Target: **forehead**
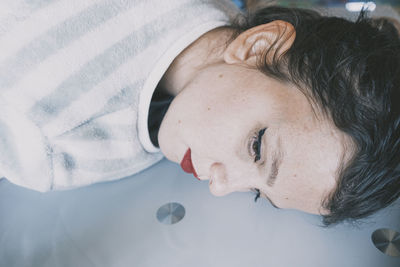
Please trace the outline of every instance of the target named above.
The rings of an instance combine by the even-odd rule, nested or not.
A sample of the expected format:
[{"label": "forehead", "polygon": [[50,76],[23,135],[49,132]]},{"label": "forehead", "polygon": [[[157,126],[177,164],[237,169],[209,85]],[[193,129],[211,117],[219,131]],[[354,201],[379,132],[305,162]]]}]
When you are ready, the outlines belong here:
[{"label": "forehead", "polygon": [[283,208],[294,208],[313,213],[319,213],[322,202],[328,194],[335,189],[339,177],[339,173],[342,165],[348,158],[347,141],[344,134],[337,129],[330,123],[322,121],[309,122],[304,124],[300,123],[287,125],[282,124],[276,133],[280,138],[281,145],[284,155],[276,181],[274,186],[267,189],[269,191],[271,200],[277,205]]}]

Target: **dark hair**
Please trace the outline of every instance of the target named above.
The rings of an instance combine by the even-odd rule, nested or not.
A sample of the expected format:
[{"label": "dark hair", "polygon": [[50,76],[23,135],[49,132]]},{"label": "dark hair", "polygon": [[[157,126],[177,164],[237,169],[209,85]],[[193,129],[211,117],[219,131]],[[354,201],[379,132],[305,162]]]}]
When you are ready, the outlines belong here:
[{"label": "dark hair", "polygon": [[322,204],[330,213],[323,216],[323,222],[326,226],[345,221],[354,222],[359,219],[364,218],[394,202],[400,195],[400,39],[395,27],[386,19],[375,20],[367,17],[366,11],[362,11],[355,22],[343,18],[323,16],[315,11],[297,8],[288,8],[276,6],[270,6],[248,14],[243,18],[238,19],[231,27],[237,34],[250,28],[276,20],[283,20],[292,24],[296,31],[296,38],[291,48],[282,56],[273,58],[272,62],[266,61],[267,51],[258,59],[258,69],[267,75],[280,81],[295,84],[323,113],[331,118],[338,129],[350,136],[355,146],[352,158],[340,168],[337,188],[326,197]]}]

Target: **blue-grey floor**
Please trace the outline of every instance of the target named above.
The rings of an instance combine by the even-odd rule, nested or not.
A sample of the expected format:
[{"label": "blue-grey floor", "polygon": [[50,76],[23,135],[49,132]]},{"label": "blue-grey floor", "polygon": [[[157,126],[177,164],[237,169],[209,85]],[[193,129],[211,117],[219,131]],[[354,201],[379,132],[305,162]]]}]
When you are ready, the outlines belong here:
[{"label": "blue-grey floor", "polygon": [[[377,214],[359,227],[343,225],[327,229],[320,226],[320,217],[294,211],[274,209],[266,200],[254,203],[252,193],[237,193],[218,198],[209,193],[207,181],[198,181],[191,175],[184,173],[178,165],[164,160],[151,168],[137,175],[114,182],[98,184],[70,191],[41,194],[11,184],[2,179],[0,184],[0,266],[36,266],[40,267],[77,266],[117,267],[121,266],[155,267],[205,267],[241,267],[245,266],[260,267],[270,266],[275,267],[329,267],[333,266],[350,267],[400,267],[400,257],[390,257],[375,249],[370,236],[377,228],[387,228],[400,231],[400,203]],[[168,202],[176,202],[184,205],[186,213],[182,220],[172,225],[161,224],[156,217],[157,209]]]}]

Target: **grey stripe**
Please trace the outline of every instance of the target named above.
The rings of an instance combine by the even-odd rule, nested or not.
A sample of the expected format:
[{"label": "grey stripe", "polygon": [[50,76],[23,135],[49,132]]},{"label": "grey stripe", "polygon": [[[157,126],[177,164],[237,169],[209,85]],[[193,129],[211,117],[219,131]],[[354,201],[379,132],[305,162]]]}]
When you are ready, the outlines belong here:
[{"label": "grey stripe", "polygon": [[130,106],[138,104],[138,98],[140,91],[136,89],[144,84],[144,80],[140,79],[133,84],[125,87],[118,91],[114,90],[116,91],[115,95],[110,98],[101,110],[95,113],[91,117],[91,119],[95,119],[104,115],[124,109]]},{"label": "grey stripe", "polygon": [[117,126],[113,126],[112,130],[108,127],[98,123],[92,121],[92,122],[85,123],[79,127],[78,127],[73,130],[66,133],[59,137],[59,141],[60,140],[68,139],[70,142],[87,140],[90,141],[95,141],[104,140],[108,141],[110,140],[114,141],[118,140],[125,141],[130,139],[132,131],[132,126],[121,125]]},{"label": "grey stripe", "polygon": [[[72,156],[71,156],[67,153],[62,153],[54,156],[57,160],[59,160],[63,167],[64,175],[66,175],[67,181],[65,181],[66,184],[64,185],[71,186],[74,184],[73,173],[77,166],[76,167],[76,163]],[[53,184],[57,183],[57,179],[56,181],[53,181],[53,183],[51,187],[53,189],[55,185]]]},{"label": "grey stripe", "polygon": [[75,16],[66,20],[50,29],[45,33],[38,37],[23,48],[13,57],[5,61],[0,67],[0,88],[11,87],[41,62],[72,42],[95,28],[100,26],[110,19],[124,11],[132,8],[137,1],[116,0],[112,0],[112,7],[110,4],[110,0],[106,0],[102,3],[96,4],[85,9]]},{"label": "grey stripe", "polygon": [[163,34],[162,33],[177,26],[187,19],[188,20],[196,15],[197,10],[191,10],[191,12],[184,12],[186,18],[176,20],[175,14],[178,12],[182,13],[186,9],[185,5],[178,10],[172,10],[157,19],[151,23],[145,25],[136,32],[133,33],[114,45],[86,64],[78,71],[66,80],[49,95],[43,98],[34,105],[29,113],[34,114],[32,119],[41,127],[51,120],[56,118],[59,113],[67,107],[75,100],[79,98],[81,94],[89,91],[102,81],[112,74],[117,68],[148,46],[150,42],[156,43]]},{"label": "grey stripe", "polygon": [[[95,134],[95,136],[104,136],[104,132],[107,129],[101,130],[102,126],[95,124],[94,120],[106,114],[108,114],[127,108],[133,104],[133,103],[137,105],[138,99],[137,95],[140,93],[136,88],[144,82],[141,80],[131,85],[123,88],[107,101],[103,107],[98,111],[94,111],[87,120],[84,121],[80,124],[76,125],[71,129],[59,136],[64,137],[70,136],[76,134],[81,130],[83,131],[81,135],[81,139],[89,139],[90,134]],[[29,114],[30,118],[36,121],[40,121],[43,113],[37,113],[33,114]],[[91,130],[85,128],[92,127],[96,128],[97,134],[89,131]],[[79,129],[83,126],[85,129]],[[117,140],[115,137],[112,139]],[[103,134],[99,133],[103,131]],[[131,130],[128,131],[131,132]]]},{"label": "grey stripe", "polygon": [[136,88],[143,85],[144,81],[142,79],[138,79],[134,84],[127,86],[123,88],[119,91],[112,97],[109,99],[101,111],[94,116],[98,117],[102,115],[126,108],[133,104],[137,104],[133,101],[138,99],[138,98],[140,91]]},{"label": "grey stripe", "polygon": [[[105,174],[110,172],[121,171],[125,169],[130,169],[134,166],[138,166],[148,161],[149,159],[149,155],[141,149],[140,152],[131,158],[108,159],[100,160],[93,160],[83,161],[79,162],[79,170]],[[151,156],[154,157],[154,155]]]},{"label": "grey stripe", "polygon": [[25,0],[25,3],[31,6],[32,11],[36,10],[40,8],[42,8],[49,5],[50,4],[52,4],[61,0]]},{"label": "grey stripe", "polygon": [[57,2],[61,0],[25,0],[25,3],[31,6],[31,10],[34,11],[40,8],[42,8],[51,4],[55,4],[53,3]]}]

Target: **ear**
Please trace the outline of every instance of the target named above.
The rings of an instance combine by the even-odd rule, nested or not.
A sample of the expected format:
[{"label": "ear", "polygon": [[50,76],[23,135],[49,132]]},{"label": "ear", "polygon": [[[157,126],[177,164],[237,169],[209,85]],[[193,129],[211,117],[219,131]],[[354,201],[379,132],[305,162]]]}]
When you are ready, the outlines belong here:
[{"label": "ear", "polygon": [[256,56],[270,49],[267,56],[267,60],[271,62],[274,55],[278,57],[284,54],[292,45],[295,39],[296,33],[292,24],[281,20],[276,20],[269,23],[256,26],[243,32],[230,43],[224,53],[224,61],[229,64],[244,63],[250,65],[255,66],[257,60]]}]

